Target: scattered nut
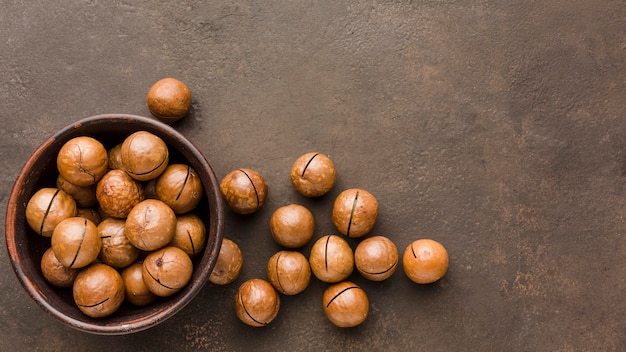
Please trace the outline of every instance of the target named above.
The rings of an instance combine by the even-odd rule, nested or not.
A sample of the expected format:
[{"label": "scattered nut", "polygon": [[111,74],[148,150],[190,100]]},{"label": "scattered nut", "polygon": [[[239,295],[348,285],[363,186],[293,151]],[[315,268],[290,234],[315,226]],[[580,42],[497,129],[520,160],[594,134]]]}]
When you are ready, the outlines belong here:
[{"label": "scattered nut", "polygon": [[332,219],[334,224],[340,233],[352,238],[359,238],[369,233],[374,226],[377,219],[379,207],[376,198],[370,193],[364,189],[353,188],[344,191],[337,196],[333,205],[332,214]]},{"label": "scattered nut", "polygon": [[334,324],[339,327],[353,327],[359,325],[367,318],[369,311],[369,300],[364,290],[360,287],[352,282],[346,281],[329,286],[323,294],[323,303],[324,311],[328,319]]},{"label": "scattered nut", "polygon": [[334,165],[330,158],[322,153],[312,152],[301,156],[293,163],[290,173],[291,181],[295,189],[301,194],[307,197],[319,197],[329,192],[335,184],[336,178],[336,170]]},{"label": "scattered nut", "polygon": [[336,235],[326,235],[316,241],[311,249],[309,260],[312,272],[320,280],[329,283],[335,283],[344,280],[350,276],[354,268],[354,258],[352,250],[346,240]]},{"label": "scattered nut", "polygon": [[266,326],[272,322],[278,314],[280,307],[280,299],[278,294],[270,283],[261,279],[252,279],[243,283],[239,288],[235,296],[235,311],[238,318],[246,324],[255,327],[261,327]]},{"label": "scattered nut", "polygon": [[230,209],[239,214],[250,214],[255,212],[263,206],[267,193],[268,187],[263,177],[256,171],[243,168],[232,171],[223,178],[220,185],[220,189],[223,197]]},{"label": "scattered nut", "polygon": [[403,266],[405,273],[409,279],[418,284],[428,284],[436,282],[446,274],[449,263],[449,259],[448,254],[444,246],[439,242],[429,239],[419,239],[407,246],[403,255]]}]

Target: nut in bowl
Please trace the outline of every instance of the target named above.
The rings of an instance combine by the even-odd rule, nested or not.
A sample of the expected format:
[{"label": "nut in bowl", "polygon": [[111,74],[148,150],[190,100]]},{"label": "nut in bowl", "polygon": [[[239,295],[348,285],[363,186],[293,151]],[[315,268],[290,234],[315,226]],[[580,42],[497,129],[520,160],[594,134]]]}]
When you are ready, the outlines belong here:
[{"label": "nut in bowl", "polygon": [[[122,335],[144,330],[162,322],[174,315],[189,303],[206,283],[217,260],[223,236],[224,222],[224,211],[218,182],[210,165],[200,151],[187,139],[168,125],[147,117],[119,114],[108,114],[84,118],[60,130],[38,148],[28,159],[19,174],[11,192],[7,207],[5,233],[8,252],[14,270],[24,289],[43,310],[67,325],[79,330],[102,335]],[[206,226],[206,239],[204,250],[190,258],[193,264],[193,272],[187,284],[171,296],[161,298],[144,306],[138,306],[125,302],[112,314],[101,318],[92,318],[82,313],[75,303],[71,288],[59,288],[48,282],[41,271],[41,261],[44,253],[51,245],[50,238],[37,234],[28,223],[26,216],[26,207],[29,200],[39,189],[56,186],[58,171],[56,162],[58,153],[66,142],[76,137],[86,136],[99,140],[108,150],[119,144],[128,136],[137,131],[147,131],[161,138],[169,148],[169,163],[187,164],[196,171],[204,189],[203,195],[194,211]]]}]

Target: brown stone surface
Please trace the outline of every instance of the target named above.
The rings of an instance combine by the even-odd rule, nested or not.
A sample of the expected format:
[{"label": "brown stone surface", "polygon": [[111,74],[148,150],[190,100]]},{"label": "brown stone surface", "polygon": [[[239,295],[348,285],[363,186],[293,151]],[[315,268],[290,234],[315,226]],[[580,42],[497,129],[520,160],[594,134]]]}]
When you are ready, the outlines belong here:
[{"label": "brown stone surface", "polygon": [[[542,1],[322,1],[310,2],[188,1],[63,1],[43,2],[4,1],[0,15],[0,206],[3,225],[8,195],[21,166],[36,147],[57,130],[84,116],[111,112],[150,115],[144,100],[149,87],[164,76],[185,81],[193,96],[192,113],[174,126],[197,145],[214,167],[219,179],[238,167],[258,170],[270,186],[267,201],[259,212],[244,216],[227,211],[226,236],[239,244],[246,260],[240,277],[227,287],[210,284],[180,313],[150,330],[122,337],[97,336],[69,329],[39,309],[23,290],[10,267],[4,236],[0,237],[0,336],[0,351],[52,350],[57,351],[169,350],[182,351],[408,351],[626,351],[626,63],[626,7],[623,1],[552,0]],[[442,242],[451,255],[448,274],[436,284],[421,287],[409,281],[401,269],[385,282],[368,282],[355,270],[350,279],[367,291],[371,306],[366,322],[353,329],[337,329],[325,318],[321,304],[325,284],[316,279],[298,296],[281,296],[281,309],[276,319],[266,328],[251,328],[237,320],[232,303],[237,287],[248,278],[265,278],[266,262],[279,248],[271,238],[268,221],[275,208],[292,203],[304,204],[316,218],[316,238],[335,231],[331,219],[332,201],[342,190],[354,187],[367,189],[380,201],[379,219],[371,234],[389,236],[401,251],[415,239],[426,237]],[[338,176],[334,189],[319,199],[305,199],[294,190],[288,175],[294,159],[310,150],[325,153],[334,161]],[[312,243],[300,250],[308,256]]]}]

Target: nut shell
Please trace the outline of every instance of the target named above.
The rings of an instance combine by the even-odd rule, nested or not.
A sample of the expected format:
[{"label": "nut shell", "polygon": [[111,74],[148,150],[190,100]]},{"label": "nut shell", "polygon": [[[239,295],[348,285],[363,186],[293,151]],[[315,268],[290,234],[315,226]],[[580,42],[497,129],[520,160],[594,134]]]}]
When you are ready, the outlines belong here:
[{"label": "nut shell", "polygon": [[145,251],[152,251],[163,247],[170,243],[174,236],[176,227],[176,215],[166,204],[161,201],[153,199],[147,199],[137,204],[130,212],[125,222],[125,234],[133,245],[138,248]]},{"label": "nut shell", "polygon": [[151,113],[159,119],[167,123],[171,123],[179,120],[186,116],[191,106],[192,100],[191,94],[189,89],[182,81],[168,77],[157,81],[149,90],[146,97],[146,103]]},{"label": "nut shell", "polygon": [[108,316],[114,313],[121,305],[125,297],[124,284],[121,275],[113,268],[105,264],[95,263],[81,271],[76,278],[73,287],[73,295],[75,303],[82,312],[90,317],[97,318]]},{"label": "nut shell", "polygon": [[247,325],[255,327],[261,327],[266,326],[272,322],[276,317],[280,308],[280,298],[277,292],[269,282],[261,279],[252,279],[245,282],[239,287],[235,296],[235,311],[238,318]]},{"label": "nut shell", "polygon": [[420,284],[428,284],[436,282],[446,274],[449,263],[449,258],[446,248],[440,243],[430,239],[418,239],[407,246],[403,255],[403,268],[408,278],[414,282]]},{"label": "nut shell", "polygon": [[84,208],[93,206],[97,204],[96,191],[96,185],[84,186],[77,186],[71,183],[64,178],[59,174],[56,181],[57,188],[65,192],[69,195],[75,200],[77,207],[82,207]]},{"label": "nut shell", "polygon": [[206,228],[203,221],[196,214],[186,214],[177,217],[175,233],[173,238],[169,245],[177,247],[186,252],[190,257],[194,257],[200,253],[204,249],[206,241]]},{"label": "nut shell", "polygon": [[312,246],[309,259],[311,270],[316,277],[323,282],[334,283],[344,280],[350,276],[354,268],[354,257],[352,249],[346,240],[336,235],[326,235],[317,240]]},{"label": "nut shell", "polygon": [[310,282],[311,272],[308,260],[304,255],[296,251],[279,251],[270,258],[267,265],[267,275],[270,282],[278,292],[287,295],[295,295],[305,290],[308,286]]},{"label": "nut shell", "polygon": [[109,216],[117,218],[126,218],[134,206],[144,199],[143,188],[141,184],[130,176],[123,170],[115,169],[106,173],[98,183],[96,189],[96,194],[98,202],[102,210]]},{"label": "nut shell", "polygon": [[121,275],[124,283],[125,293],[125,299],[132,304],[136,306],[145,306],[155,301],[158,297],[149,290],[143,279],[142,271],[143,269],[143,262],[136,262],[122,270]]},{"label": "nut shell", "polygon": [[108,167],[108,157],[107,152],[103,145],[97,140],[93,138],[85,136],[80,136],[72,139],[65,143],[61,148],[57,156],[57,168],[61,176],[69,182],[77,186],[88,186],[96,184],[106,172]]},{"label": "nut shell", "polygon": [[121,157],[124,170],[133,178],[139,181],[147,181],[156,178],[164,171],[168,164],[169,160],[169,153],[168,148],[164,141],[159,137],[147,131],[138,131],[128,136],[123,142],[121,148]]},{"label": "nut shell", "polygon": [[304,206],[297,204],[291,204],[278,208],[272,215],[270,221],[270,231],[273,238],[278,245],[288,248],[298,248],[304,246],[310,241],[314,234],[315,224],[313,214]]},{"label": "nut shell", "polygon": [[142,276],[145,283],[149,290],[154,294],[161,297],[165,297],[170,296],[177,292],[187,284],[191,278],[193,270],[193,263],[187,254],[179,248],[169,246],[148,254],[144,260],[142,270]]},{"label": "nut shell", "polygon": [[111,171],[112,170],[118,169],[123,170],[124,167],[121,155],[121,150],[122,144],[120,143],[115,146],[108,151],[108,167]]},{"label": "nut shell", "polygon": [[336,326],[344,328],[357,326],[363,322],[367,318],[369,311],[369,301],[367,295],[363,289],[357,285],[349,281],[345,281],[330,286],[326,289],[323,295],[323,302],[324,312],[329,320]]},{"label": "nut shell", "polygon": [[397,267],[399,257],[396,245],[388,238],[383,236],[374,236],[365,239],[359,243],[354,252],[355,265],[360,274],[367,279],[374,281],[381,281],[386,279],[393,275]]},{"label": "nut shell", "polygon": [[379,207],[378,202],[374,196],[369,192],[363,189],[353,188],[344,191],[337,196],[333,205],[332,216],[332,220],[338,231],[342,234],[352,238],[358,238],[363,236],[370,232],[374,226],[378,216]]},{"label": "nut shell", "polygon": [[242,268],[244,260],[242,253],[238,245],[233,241],[227,238],[223,238],[218,258],[213,270],[210,275],[209,280],[212,283],[218,285],[226,285],[235,281],[238,277]]},{"label": "nut shell", "polygon": [[56,188],[42,188],[36,192],[30,199],[26,208],[26,219],[29,225],[36,233],[45,237],[51,237],[54,229],[60,222],[68,218],[75,216],[77,210],[75,201],[70,195]]},{"label": "nut shell", "polygon": [[41,261],[41,268],[44,278],[52,285],[63,288],[71,287],[76,277],[80,271],[80,269],[74,269],[66,267],[56,258],[51,248],[50,248],[45,251]]},{"label": "nut shell", "polygon": [[121,219],[109,218],[97,225],[97,231],[102,243],[102,247],[98,257],[102,262],[118,269],[126,267],[134,262],[138,257],[140,253],[139,249],[132,245],[125,234],[125,221]]},{"label": "nut shell", "polygon": [[257,172],[251,169],[241,168],[230,172],[223,178],[220,184],[220,188],[223,198],[230,209],[239,214],[250,214],[255,212],[263,206],[267,193],[268,189],[267,185],[263,177]]},{"label": "nut shell", "polygon": [[336,178],[336,169],[331,159],[327,156],[323,154],[315,152],[310,152],[299,157],[292,166],[290,173],[290,178],[293,185],[297,192],[307,197],[319,197],[329,192],[335,184]]},{"label": "nut shell", "polygon": [[95,224],[89,220],[81,217],[73,217],[64,220],[57,225],[51,237],[51,246],[54,253],[58,260],[65,266],[71,268],[82,268],[92,263],[97,257],[101,249],[102,244]]},{"label": "nut shell", "polygon": [[172,208],[176,214],[182,214],[193,210],[199,202],[203,194],[203,188],[202,183],[196,171],[188,165],[180,164],[173,164],[168,166],[160,176],[156,180],[155,187],[155,191],[157,198],[165,203]]}]

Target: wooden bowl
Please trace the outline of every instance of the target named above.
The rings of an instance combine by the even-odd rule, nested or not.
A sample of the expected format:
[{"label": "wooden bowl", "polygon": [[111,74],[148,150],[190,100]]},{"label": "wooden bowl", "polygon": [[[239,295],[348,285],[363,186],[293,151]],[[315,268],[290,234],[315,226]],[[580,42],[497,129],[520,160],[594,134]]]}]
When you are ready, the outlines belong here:
[{"label": "wooden bowl", "polygon": [[[188,140],[170,126],[147,117],[119,114],[105,114],[85,118],[60,130],[38,148],[26,162],[13,187],[7,206],[5,233],[9,256],[15,272],[24,289],[42,309],[70,327],[87,332],[104,335],[122,335],[144,330],[156,325],[173,316],[190,302],[206,283],[216,262],[223,237],[224,221],[224,210],[218,181],[209,163],[198,149]],[[102,142],[107,149],[123,141],[126,136],[141,130],[148,131],[160,137],[169,146],[170,162],[187,163],[193,167],[201,178],[204,188],[204,195],[195,211],[205,222],[207,233],[207,241],[204,251],[193,258],[194,270],[191,280],[183,289],[172,296],[160,299],[145,307],[135,307],[126,302],[111,316],[94,319],[83,314],[74,303],[71,289],[62,289],[54,287],[45,280],[40,269],[41,258],[45,250],[50,247],[50,239],[36,234],[27,223],[25,215],[26,206],[31,196],[41,187],[56,187],[56,156],[63,144],[72,138],[79,136],[91,136]]]}]

